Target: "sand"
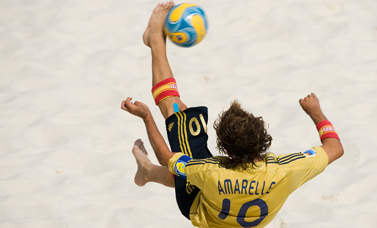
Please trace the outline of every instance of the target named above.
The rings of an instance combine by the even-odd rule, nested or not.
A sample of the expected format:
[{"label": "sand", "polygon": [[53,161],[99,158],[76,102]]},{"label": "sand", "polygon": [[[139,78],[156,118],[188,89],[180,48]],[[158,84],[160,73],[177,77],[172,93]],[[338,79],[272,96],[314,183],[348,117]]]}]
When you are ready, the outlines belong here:
[{"label": "sand", "polygon": [[[26,1],[18,0],[0,2],[0,228],[61,228],[65,227],[116,228],[151,227],[155,228],[192,227],[191,223],[181,215],[175,202],[174,190],[152,183],[140,188],[133,183],[136,166],[131,150],[134,141],[139,137],[145,141],[153,162],[157,162],[150,147],[142,121],[120,109],[120,101],[130,96],[149,105],[159,127],[165,138],[164,121],[151,97],[151,62],[150,51],[143,43],[141,38],[151,12],[158,1],[153,0],[82,0],[50,1],[44,0]],[[274,139],[270,152],[281,154],[302,151],[320,144],[314,125],[298,104],[298,100],[314,91],[320,99],[322,108],[337,129],[345,150],[345,155],[326,169],[323,173],[294,192],[268,228],[351,227],[377,227],[377,155],[375,151],[377,146],[377,2],[373,0],[297,0],[207,1],[194,1],[205,9],[209,19],[209,31],[204,40],[196,47],[185,49],[168,42],[168,56],[184,102],[189,106],[205,105],[209,107],[209,148],[216,156],[215,135],[212,125],[218,114],[234,99],[238,99],[245,108],[255,114],[263,116]]]}]

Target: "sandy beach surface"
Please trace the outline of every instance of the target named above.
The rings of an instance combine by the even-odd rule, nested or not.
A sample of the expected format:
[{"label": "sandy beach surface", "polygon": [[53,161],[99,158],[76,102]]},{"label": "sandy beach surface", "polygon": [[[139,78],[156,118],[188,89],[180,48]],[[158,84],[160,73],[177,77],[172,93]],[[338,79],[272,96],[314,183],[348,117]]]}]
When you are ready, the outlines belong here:
[{"label": "sandy beach surface", "polygon": [[[152,0],[32,0],[0,1],[0,228],[83,228],[189,228],[193,225],[180,214],[175,201],[174,190],[152,183],[140,188],[133,181],[137,165],[131,151],[134,141],[139,138],[143,139],[152,161],[158,163],[148,142],[143,122],[120,109],[120,101],[130,96],[149,105],[159,128],[166,139],[164,121],[151,96],[151,64],[150,49],[144,46],[141,38],[152,11],[159,1]],[[214,155],[218,155],[215,145],[215,133],[212,126],[218,114],[234,99],[238,99],[244,108],[257,115],[263,116],[274,140],[270,151],[279,154],[299,152],[320,144],[315,126],[299,105],[298,100],[313,91],[319,96],[324,113],[337,129],[345,150],[345,155],[326,169],[323,173],[294,192],[268,228],[337,228],[352,227],[375,228],[377,224],[377,0],[258,0],[210,1],[192,1],[202,6],[208,15],[209,31],[202,43],[190,49],[180,48],[168,41],[168,57],[179,87],[182,100],[189,106],[207,105],[209,109],[209,147]]]}]

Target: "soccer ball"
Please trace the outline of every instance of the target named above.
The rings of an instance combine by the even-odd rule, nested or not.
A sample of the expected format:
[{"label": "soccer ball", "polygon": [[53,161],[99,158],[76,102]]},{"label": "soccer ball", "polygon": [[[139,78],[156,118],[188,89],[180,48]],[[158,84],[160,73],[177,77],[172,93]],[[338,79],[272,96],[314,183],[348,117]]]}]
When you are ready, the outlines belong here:
[{"label": "soccer ball", "polygon": [[182,3],[173,7],[169,12],[166,18],[165,24],[164,31],[167,37],[174,43],[179,46],[184,47],[191,47],[201,42],[205,35],[208,28],[207,20],[203,9],[195,4],[189,3]]}]

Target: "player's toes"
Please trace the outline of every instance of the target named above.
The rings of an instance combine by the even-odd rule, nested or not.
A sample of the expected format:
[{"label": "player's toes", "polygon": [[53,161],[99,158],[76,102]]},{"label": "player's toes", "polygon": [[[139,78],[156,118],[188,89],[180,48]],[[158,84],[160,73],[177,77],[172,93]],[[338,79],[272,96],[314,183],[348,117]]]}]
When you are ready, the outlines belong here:
[{"label": "player's toes", "polygon": [[170,1],[169,4],[169,10],[174,7],[175,4],[174,1]]},{"label": "player's toes", "polygon": [[165,8],[163,9],[168,10],[171,8],[171,4],[170,1],[167,1],[165,4]]},{"label": "player's toes", "polygon": [[143,145],[143,141],[141,139],[137,139],[134,144],[134,145],[139,147]]}]

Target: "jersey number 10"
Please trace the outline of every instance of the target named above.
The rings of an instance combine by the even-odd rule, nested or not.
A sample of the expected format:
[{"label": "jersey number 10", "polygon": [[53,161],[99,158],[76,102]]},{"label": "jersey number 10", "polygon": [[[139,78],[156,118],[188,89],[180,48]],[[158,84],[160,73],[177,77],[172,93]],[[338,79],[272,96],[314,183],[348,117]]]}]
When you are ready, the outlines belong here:
[{"label": "jersey number 10", "polygon": [[[249,201],[242,205],[240,209],[236,221],[243,227],[254,227],[260,224],[264,218],[268,215],[268,207],[266,203],[266,202],[261,199],[254,199],[256,200]],[[257,206],[259,207],[261,212],[259,218],[251,222],[249,222],[245,221],[246,214],[248,209],[253,206]],[[222,206],[222,210],[218,216],[220,219],[224,220],[229,214],[231,203],[232,202],[228,199],[226,197],[223,201]]]}]

